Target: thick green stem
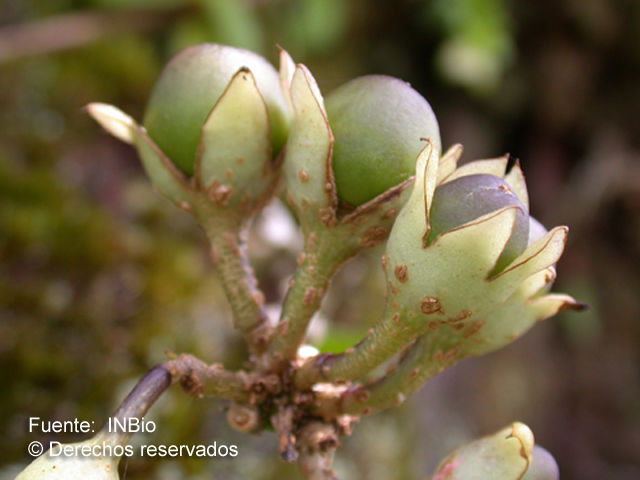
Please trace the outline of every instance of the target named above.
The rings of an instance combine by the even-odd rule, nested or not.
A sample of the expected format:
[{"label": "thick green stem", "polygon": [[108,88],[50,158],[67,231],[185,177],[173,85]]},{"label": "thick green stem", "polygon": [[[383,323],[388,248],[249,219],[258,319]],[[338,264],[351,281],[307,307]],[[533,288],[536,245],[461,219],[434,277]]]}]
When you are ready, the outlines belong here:
[{"label": "thick green stem", "polygon": [[301,389],[307,389],[317,382],[335,382],[355,380],[365,375],[408,345],[429,327],[427,323],[421,320],[417,322],[408,322],[409,314],[416,316],[413,312],[409,313],[395,309],[396,305],[391,298],[386,307],[382,317],[360,342],[343,353],[335,355],[320,355],[310,360],[295,373],[294,380],[295,385]]},{"label": "thick green stem", "polygon": [[[306,330],[313,314],[317,311],[329,285],[330,279],[342,264],[364,248],[372,248],[385,241],[399,209],[406,199],[407,188],[413,181],[413,177],[341,218],[337,224],[325,221],[302,223],[302,227],[305,234],[305,248],[299,260],[299,264],[284,302],[281,318],[268,350],[270,356],[269,361],[272,366],[282,368],[287,362],[295,359],[298,348],[304,340]],[[328,214],[330,209],[325,209]]]},{"label": "thick green stem", "polygon": [[316,233],[312,232],[306,236],[305,247],[299,258],[299,265],[295,273],[285,299],[279,324],[276,328],[276,333],[269,347],[269,351],[278,364],[295,358],[299,346],[303,343],[308,325],[314,313],[319,309],[322,300],[328,288],[331,278],[341,265],[358,251],[348,242],[343,242],[329,231],[320,231]]},{"label": "thick green stem", "polygon": [[247,235],[246,225],[230,221],[222,223],[215,216],[202,222],[211,244],[212,257],[218,269],[226,296],[229,302],[233,316],[234,326],[243,334],[251,352],[256,353],[263,351],[269,339],[268,320],[264,305],[265,300],[264,295],[258,286],[255,274],[249,262],[246,239]]},{"label": "thick green stem", "polygon": [[325,416],[329,414],[367,415],[403,403],[407,396],[417,390],[428,380],[457,362],[463,357],[458,343],[453,337],[449,345],[443,345],[441,339],[433,339],[428,335],[424,335],[417,340],[404,357],[400,360],[395,368],[379,379],[368,384],[349,389],[336,399],[329,398],[325,401],[320,400],[317,404],[317,413]]}]

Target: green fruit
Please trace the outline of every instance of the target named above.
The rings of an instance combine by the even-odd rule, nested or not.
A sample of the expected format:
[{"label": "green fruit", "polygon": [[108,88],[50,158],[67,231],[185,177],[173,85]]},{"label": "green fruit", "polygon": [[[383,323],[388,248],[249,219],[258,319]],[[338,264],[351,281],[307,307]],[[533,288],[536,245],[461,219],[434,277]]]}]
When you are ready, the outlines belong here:
[{"label": "green fruit", "polygon": [[430,215],[430,223],[431,229],[428,241],[432,241],[440,234],[446,232],[484,215],[508,206],[514,206],[518,207],[513,231],[494,269],[494,273],[499,272],[524,251],[528,244],[529,236],[529,216],[526,208],[504,180],[496,176],[484,174],[475,174],[461,177],[439,186],[435,189]]},{"label": "green fruit", "polygon": [[243,67],[249,68],[265,101],[268,111],[271,130],[271,138],[274,154],[280,150],[286,141],[290,116],[280,84],[278,73],[264,58],[252,52],[236,48],[214,44],[200,44],[181,51],[168,63],[152,91],[146,110],[143,123],[149,135],[178,168],[188,175],[193,175],[196,152],[200,141],[201,128],[209,114],[235,73]]},{"label": "green fruit", "polygon": [[333,167],[338,194],[342,201],[354,206],[360,205],[407,179],[415,173],[416,157],[426,144],[421,138],[431,138],[439,154],[441,147],[438,123],[429,103],[407,83],[395,78],[379,75],[370,75],[354,79],[336,89],[326,97],[325,104],[330,125],[335,138],[333,150]]}]

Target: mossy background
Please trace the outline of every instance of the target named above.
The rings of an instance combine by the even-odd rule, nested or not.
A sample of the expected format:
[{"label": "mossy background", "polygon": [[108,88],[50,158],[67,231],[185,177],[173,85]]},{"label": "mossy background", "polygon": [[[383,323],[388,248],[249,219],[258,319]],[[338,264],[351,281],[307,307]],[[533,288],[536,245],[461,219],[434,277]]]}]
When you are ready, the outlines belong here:
[{"label": "mossy background", "polygon": [[[254,49],[275,61],[277,43],[308,65],[325,92],[355,76],[368,73],[390,74],[407,80],[430,101],[439,119],[444,147],[458,141],[465,145],[464,161],[510,153],[520,158],[529,184],[533,214],[549,226],[565,223],[571,227],[569,244],[560,265],[556,288],[591,304],[589,313],[565,313],[534,328],[529,335],[493,355],[466,361],[435,379],[400,408],[363,420],[337,457],[336,467],[344,479],[423,479],[452,447],[518,419],[531,426],[539,443],[554,452],[565,480],[632,480],[640,477],[640,131],[640,4],[635,0],[560,0],[550,3],[521,0],[452,0],[379,2],[327,0],[24,0],[0,4],[0,383],[0,479],[10,479],[29,460],[25,448],[30,441],[55,438],[26,431],[26,418],[95,420],[99,426],[144,371],[163,359],[165,350],[190,352],[233,368],[241,366],[244,350],[230,326],[229,313],[203,236],[190,217],[156,194],[145,178],[132,149],[107,136],[81,109],[90,101],[114,103],[140,120],[148,93],[162,66],[180,47],[208,40]],[[236,459],[130,459],[124,467],[127,479],[297,479],[297,469],[277,459],[274,435],[246,436],[230,431],[224,419],[224,403],[211,399],[196,401],[175,388],[148,415],[157,421],[157,433],[136,438],[141,443],[192,444],[217,442],[238,445],[240,454]],[[377,317],[384,293],[378,249],[351,262],[335,280],[320,321],[315,324],[315,342],[335,352],[351,344]],[[288,225],[282,209],[263,218],[252,244],[253,259],[269,300],[277,303],[295,266],[296,237],[275,238]]]}]

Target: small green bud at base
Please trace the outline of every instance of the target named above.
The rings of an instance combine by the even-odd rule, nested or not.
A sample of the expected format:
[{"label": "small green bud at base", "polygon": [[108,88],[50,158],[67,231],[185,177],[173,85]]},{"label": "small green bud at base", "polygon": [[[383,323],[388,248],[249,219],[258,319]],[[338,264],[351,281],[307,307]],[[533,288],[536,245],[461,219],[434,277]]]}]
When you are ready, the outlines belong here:
[{"label": "small green bud at base", "polygon": [[200,141],[201,129],[210,112],[224,91],[234,74],[244,67],[248,68],[252,73],[266,104],[269,116],[273,152],[277,153],[282,147],[286,140],[290,115],[280,84],[278,72],[263,57],[249,51],[215,44],[202,44],[187,48],[176,55],[166,66],[152,92],[146,109],[143,123],[149,135],[178,168],[188,175],[193,175],[196,153]]},{"label": "small green bud at base", "polygon": [[110,434],[104,434],[100,432],[94,437],[83,442],[70,444],[56,444],[26,467],[14,480],[119,480],[118,467],[120,456],[111,454],[119,448],[125,448],[112,439]]},{"label": "small green bud at base", "polygon": [[505,182],[500,178],[492,175],[476,174],[461,177],[439,186],[435,189],[430,216],[430,222],[431,230],[427,242],[433,241],[439,234],[452,230],[457,227],[493,211],[510,206],[518,207],[513,231],[497,263],[493,273],[499,272],[524,251],[528,244],[529,232],[529,216],[526,208]]},{"label": "small green bud at base", "polygon": [[425,145],[423,138],[430,138],[439,154],[441,147],[438,123],[429,103],[407,83],[396,78],[380,75],[369,75],[352,80],[333,91],[324,99],[329,122],[335,139],[333,150],[333,168],[339,199],[353,206],[360,205],[407,179],[414,174],[416,158]]},{"label": "small green bud at base", "polygon": [[439,466],[432,480],[521,480],[530,463],[534,444],[534,438],[530,429],[525,425],[519,422],[514,422],[513,424],[491,435],[473,441],[460,447],[450,454]]}]

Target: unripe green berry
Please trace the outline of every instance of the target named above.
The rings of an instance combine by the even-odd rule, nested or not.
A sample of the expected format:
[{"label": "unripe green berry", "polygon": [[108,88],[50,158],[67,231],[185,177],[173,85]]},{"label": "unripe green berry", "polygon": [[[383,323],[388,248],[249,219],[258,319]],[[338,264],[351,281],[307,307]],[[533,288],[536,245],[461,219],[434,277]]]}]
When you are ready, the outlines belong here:
[{"label": "unripe green berry", "polygon": [[496,176],[485,174],[475,174],[461,177],[439,186],[435,189],[430,216],[430,223],[431,229],[428,241],[434,240],[437,235],[446,232],[484,215],[505,207],[513,206],[518,207],[513,231],[494,269],[494,273],[499,272],[524,251],[528,244],[529,232],[529,216],[526,208],[504,180]]},{"label": "unripe green berry", "polygon": [[275,154],[280,150],[286,141],[290,116],[276,70],[262,57],[252,52],[232,47],[213,44],[200,44],[181,51],[168,63],[152,91],[146,110],[143,123],[149,135],[178,168],[188,175],[193,175],[196,153],[200,140],[201,128],[210,112],[224,91],[233,75],[244,66],[252,72],[267,107],[270,123],[272,147]]},{"label": "unripe green berry", "polygon": [[325,104],[330,125],[335,138],[333,150],[333,168],[339,199],[353,206],[360,205],[407,179],[414,174],[417,154],[426,146],[423,138],[430,138],[439,154],[441,147],[438,123],[429,103],[406,82],[392,77],[377,75],[370,75],[353,79],[326,96]]}]

